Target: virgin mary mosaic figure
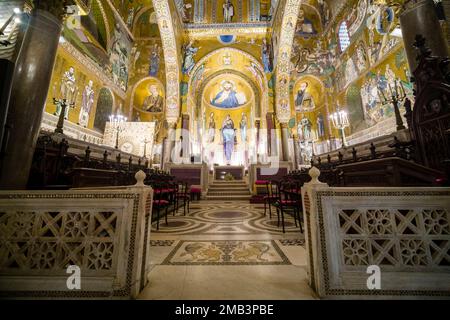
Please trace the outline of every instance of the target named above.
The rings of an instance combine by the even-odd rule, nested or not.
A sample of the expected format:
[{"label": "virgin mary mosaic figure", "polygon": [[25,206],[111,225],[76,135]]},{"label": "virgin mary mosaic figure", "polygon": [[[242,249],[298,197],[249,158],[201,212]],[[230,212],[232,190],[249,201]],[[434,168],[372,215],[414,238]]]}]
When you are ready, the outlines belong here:
[{"label": "virgin mary mosaic figure", "polygon": [[227,115],[222,127],[222,135],[224,147],[224,152],[226,160],[228,165],[230,164],[234,148],[235,140],[235,129],[233,120],[232,120],[230,115]]}]

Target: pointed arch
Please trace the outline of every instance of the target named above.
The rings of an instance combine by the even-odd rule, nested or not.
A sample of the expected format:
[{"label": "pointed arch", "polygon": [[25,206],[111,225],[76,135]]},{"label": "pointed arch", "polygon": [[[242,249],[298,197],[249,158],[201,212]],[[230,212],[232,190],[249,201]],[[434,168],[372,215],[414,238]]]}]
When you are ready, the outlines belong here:
[{"label": "pointed arch", "polygon": [[160,32],[164,54],[166,77],[166,119],[169,123],[173,123],[178,120],[180,113],[180,87],[179,89],[181,65],[180,62],[181,51],[177,39],[181,39],[181,35],[176,35],[180,29],[180,22],[177,15],[172,15],[171,12],[176,9],[171,8],[168,0],[152,0],[156,15]]},{"label": "pointed arch", "polygon": [[[198,69],[213,56],[221,53],[222,52],[232,52],[237,55],[242,55],[247,58],[253,63],[254,63],[262,77],[263,86],[260,88],[262,93],[268,93],[268,80],[263,67],[261,63],[252,55],[242,50],[234,48],[224,47],[226,48],[220,48],[209,53],[200,59],[196,64],[192,70],[191,74],[195,75]],[[264,114],[268,111],[268,94],[262,94],[261,107],[261,117],[264,118]],[[193,90],[192,83],[195,77],[191,77],[188,84],[188,101],[194,102],[195,102],[195,97],[193,97]],[[188,103],[188,109],[189,107],[189,102]]]},{"label": "pointed arch", "polygon": [[[299,11],[303,1],[297,0],[284,0],[284,7],[281,7],[282,11],[278,14],[282,14],[279,38],[279,44],[277,53],[275,75],[276,83],[275,87],[276,99],[276,112],[279,122],[288,122],[291,116],[291,112],[289,94],[290,75],[291,67],[291,56],[296,24],[298,19]],[[283,5],[282,1],[279,5]]]}]

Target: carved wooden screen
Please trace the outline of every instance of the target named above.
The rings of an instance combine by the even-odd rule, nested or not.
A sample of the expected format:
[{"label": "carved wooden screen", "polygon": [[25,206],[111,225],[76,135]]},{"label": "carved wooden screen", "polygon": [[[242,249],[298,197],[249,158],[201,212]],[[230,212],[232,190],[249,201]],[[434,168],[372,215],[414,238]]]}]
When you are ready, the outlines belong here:
[{"label": "carved wooden screen", "polygon": [[426,39],[419,35],[417,35],[415,45],[419,52],[417,60],[419,61],[418,67],[413,71],[416,90],[416,98],[412,120],[412,135],[416,141],[417,153],[419,159],[424,165],[438,170],[445,171],[445,160],[450,160],[450,143],[449,139],[450,121],[450,74],[449,70],[450,60],[446,57],[437,57],[431,55],[431,51],[426,45]]},{"label": "carved wooden screen", "polygon": [[444,172],[445,168],[444,160],[450,159],[450,144],[448,130],[450,130],[450,85],[440,82],[430,81],[426,87],[421,91],[417,97],[413,113],[413,126],[414,134],[417,144],[417,149],[420,160],[424,165]]}]

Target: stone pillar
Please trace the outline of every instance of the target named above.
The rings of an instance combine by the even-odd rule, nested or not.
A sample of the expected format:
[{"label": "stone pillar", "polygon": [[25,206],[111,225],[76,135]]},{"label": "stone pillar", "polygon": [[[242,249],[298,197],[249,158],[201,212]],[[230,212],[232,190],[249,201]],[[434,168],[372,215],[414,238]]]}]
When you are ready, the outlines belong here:
[{"label": "stone pillar", "polygon": [[299,141],[297,136],[294,136],[293,140],[294,148],[294,168],[297,169],[299,168],[299,156],[300,158],[299,149],[299,144],[298,146]]},{"label": "stone pillar", "polygon": [[447,43],[450,43],[450,0],[442,0],[442,5],[445,16],[446,22],[445,20],[446,27],[447,39]]},{"label": "stone pillar", "polygon": [[167,155],[166,157],[167,151],[167,137],[165,138],[163,138],[162,143],[160,164],[160,168],[163,170],[165,166],[166,162]]},{"label": "stone pillar", "polygon": [[259,153],[260,139],[260,134],[261,122],[260,120],[256,120],[255,122],[256,136],[256,148],[255,146],[256,154],[256,162],[260,161],[259,160],[259,156],[258,158]]},{"label": "stone pillar", "polygon": [[9,140],[6,146],[4,161],[0,173],[1,189],[22,189],[26,188],[28,178],[36,143],[39,133],[46,100],[49,87],[62,27],[62,19],[65,9],[62,1],[49,5],[44,1],[36,3],[36,7],[31,13],[28,28],[24,36],[19,53],[17,57],[15,72],[13,77],[8,116]]},{"label": "stone pillar", "polygon": [[190,149],[190,121],[189,123],[190,118],[188,114],[183,114],[182,117],[182,131],[181,135],[183,139],[182,138],[182,143],[181,147],[183,151],[183,158],[185,159],[189,159],[190,162],[190,154],[191,156]]},{"label": "stone pillar", "polygon": [[433,55],[444,57],[448,56],[449,52],[447,43],[437,16],[433,0],[411,0],[404,5],[404,9],[400,16],[400,21],[405,49],[407,55],[409,66],[412,73],[415,70],[418,62],[416,60],[417,52],[413,45],[414,44],[416,35],[422,35],[427,41],[427,45],[431,50]]},{"label": "stone pillar", "polygon": [[272,156],[272,143],[271,145],[272,139],[272,134],[274,130],[273,115],[273,113],[268,113],[266,114],[267,132],[267,154],[269,157]]},{"label": "stone pillar", "polygon": [[282,148],[282,161],[289,161],[289,130],[288,123],[281,123],[281,128]]},{"label": "stone pillar", "polygon": [[174,154],[175,150],[175,144],[177,139],[176,134],[177,127],[177,123],[176,122],[174,123],[169,123],[169,127],[168,136],[166,142],[165,160],[165,164],[174,162],[173,161],[173,159],[176,159],[176,155]]}]

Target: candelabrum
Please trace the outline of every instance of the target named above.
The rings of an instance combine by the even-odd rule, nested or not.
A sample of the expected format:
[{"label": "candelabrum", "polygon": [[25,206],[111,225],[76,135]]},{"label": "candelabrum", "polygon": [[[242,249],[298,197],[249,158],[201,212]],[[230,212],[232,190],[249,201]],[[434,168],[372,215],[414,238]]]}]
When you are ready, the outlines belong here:
[{"label": "candelabrum", "polygon": [[21,12],[22,11],[18,8],[14,8],[12,15],[7,19],[0,29],[0,36],[4,36],[6,30],[10,23],[14,21],[14,23],[13,28],[12,26],[9,36],[4,40],[0,40],[0,44],[4,46],[8,46],[11,45],[11,41],[10,41],[13,35],[14,31],[16,27],[21,21],[19,17],[17,17]]},{"label": "candelabrum", "polygon": [[407,96],[402,82],[396,79],[394,81],[394,89],[389,82],[388,86],[389,92],[387,97],[384,91],[379,89],[379,95],[382,101],[381,101],[383,105],[393,104],[396,119],[397,131],[405,129],[399,108],[399,104],[405,100]]},{"label": "candelabrum", "polygon": [[120,133],[124,131],[125,129],[123,125],[127,120],[127,118],[121,115],[111,115],[109,118],[111,125],[112,130],[116,131],[116,140],[115,149],[119,149],[119,137]]},{"label": "candelabrum", "polygon": [[349,123],[348,116],[347,112],[343,110],[342,111],[338,105],[337,108],[335,112],[330,115],[330,118],[335,129],[340,130],[341,132],[342,146],[347,148],[347,144],[345,134],[345,128],[349,127]]},{"label": "candelabrum", "polygon": [[[53,103],[61,110],[59,116],[58,122],[56,127],[54,131],[56,133],[63,134],[63,131],[65,116],[67,108],[74,108],[75,106],[75,98],[68,102],[67,99],[59,99],[53,98]],[[72,96],[75,97],[75,96],[76,95]]]}]

